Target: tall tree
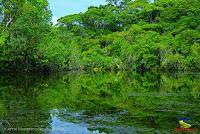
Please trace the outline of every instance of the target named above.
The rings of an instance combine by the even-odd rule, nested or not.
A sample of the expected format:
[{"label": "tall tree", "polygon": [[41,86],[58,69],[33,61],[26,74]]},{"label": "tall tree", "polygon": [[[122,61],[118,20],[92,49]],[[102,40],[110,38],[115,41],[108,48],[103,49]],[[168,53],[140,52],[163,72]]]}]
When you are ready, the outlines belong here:
[{"label": "tall tree", "polygon": [[37,57],[36,53],[37,53],[36,47],[42,39],[43,37],[50,27],[50,23],[51,13],[48,7],[48,3],[47,0],[39,0],[41,1],[35,0],[2,0],[3,10],[3,23],[6,28],[6,30],[9,34],[6,41],[6,45],[2,48],[5,52],[3,56],[7,57],[7,62],[8,64],[16,69],[19,68],[23,68],[26,70],[30,70],[34,65]]}]

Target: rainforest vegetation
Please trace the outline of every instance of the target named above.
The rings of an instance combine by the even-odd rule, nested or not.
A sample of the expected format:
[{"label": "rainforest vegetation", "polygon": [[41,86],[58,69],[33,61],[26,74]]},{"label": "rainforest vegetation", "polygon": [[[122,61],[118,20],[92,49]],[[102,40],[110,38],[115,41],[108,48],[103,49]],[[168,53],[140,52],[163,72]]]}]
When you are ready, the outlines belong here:
[{"label": "rainforest vegetation", "polygon": [[87,12],[65,16],[59,19],[57,24],[53,25],[51,21],[52,14],[49,7],[47,0],[0,0],[0,71],[42,71],[65,70],[84,70],[107,71],[117,70],[144,71],[169,71],[173,70],[190,71],[200,71],[200,0],[158,0],[154,1],[142,0],[107,0],[107,5],[102,5],[98,7],[89,7]]}]

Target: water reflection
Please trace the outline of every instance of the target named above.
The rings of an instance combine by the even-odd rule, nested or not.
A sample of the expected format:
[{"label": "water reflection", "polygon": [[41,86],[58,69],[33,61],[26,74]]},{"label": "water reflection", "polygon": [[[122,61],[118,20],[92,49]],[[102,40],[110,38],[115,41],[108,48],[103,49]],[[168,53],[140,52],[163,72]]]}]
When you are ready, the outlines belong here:
[{"label": "water reflection", "polygon": [[[84,122],[75,122],[68,120],[67,119],[67,118],[71,118],[72,115],[72,117],[74,116],[76,117],[81,116],[77,113],[66,113],[66,110],[65,113],[65,118],[61,117],[59,117],[59,111],[55,109],[51,111],[51,121],[50,126],[51,124],[51,131],[50,129],[49,133],[54,134],[66,133],[67,134],[99,134],[101,133],[97,130],[91,131],[88,129],[88,125]],[[101,134],[103,134],[102,132]]]},{"label": "water reflection", "polygon": [[[194,119],[190,122],[195,128],[199,128],[200,119],[200,115],[199,111],[200,107],[200,75],[186,74],[175,74],[171,75],[163,74],[151,74],[147,73],[142,75],[134,73],[132,75],[124,73],[99,73],[95,74],[91,73],[70,73],[66,74],[53,74],[50,76],[36,75],[30,74],[32,75],[1,75],[0,80],[0,130],[10,127],[15,128],[43,128],[44,131],[37,132],[39,133],[50,133],[54,134],[61,133],[73,134],[80,133],[84,134],[91,133],[157,133],[171,133],[174,128],[178,126],[177,117],[191,117]],[[9,127],[4,121],[6,120],[10,125]],[[23,133],[18,131],[17,133]]]}]

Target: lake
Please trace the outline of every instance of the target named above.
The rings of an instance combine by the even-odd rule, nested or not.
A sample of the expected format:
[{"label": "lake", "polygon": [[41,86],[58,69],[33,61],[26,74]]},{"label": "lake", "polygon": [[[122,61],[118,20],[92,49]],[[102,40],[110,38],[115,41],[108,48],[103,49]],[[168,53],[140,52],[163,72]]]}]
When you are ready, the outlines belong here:
[{"label": "lake", "polygon": [[160,133],[165,134],[172,133],[175,128],[179,127],[178,118],[190,118],[189,123],[195,128],[199,130],[200,120],[200,74],[196,73],[175,73],[171,74],[149,73],[142,74],[118,72],[119,73],[103,73],[81,72],[70,72],[68,73],[54,73],[50,75],[34,74],[1,74],[0,79],[0,131],[6,133],[14,133],[19,134],[27,133],[68,134],[105,134],[109,133],[118,134],[143,134]]}]

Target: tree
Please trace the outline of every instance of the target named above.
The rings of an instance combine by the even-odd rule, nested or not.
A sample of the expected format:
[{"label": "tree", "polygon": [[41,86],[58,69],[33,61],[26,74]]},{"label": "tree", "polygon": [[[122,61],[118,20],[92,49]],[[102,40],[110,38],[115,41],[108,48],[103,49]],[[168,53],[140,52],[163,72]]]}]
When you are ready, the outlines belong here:
[{"label": "tree", "polygon": [[17,1],[13,0],[9,1],[5,1],[3,0],[2,2],[4,9],[3,14],[4,12],[3,22],[5,27],[8,32],[8,36],[6,40],[6,44],[3,49],[5,52],[6,57],[8,57],[8,62],[10,66],[14,69],[20,68],[24,68],[25,70],[29,70],[33,67],[34,67],[37,59],[35,59],[36,51],[37,53],[36,47],[42,39],[42,37],[48,30],[50,26],[50,23],[51,13],[48,8],[48,3],[46,0],[36,1],[28,0],[30,1]]}]

